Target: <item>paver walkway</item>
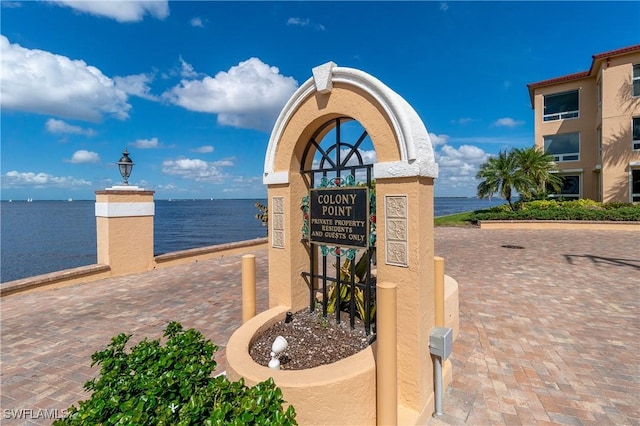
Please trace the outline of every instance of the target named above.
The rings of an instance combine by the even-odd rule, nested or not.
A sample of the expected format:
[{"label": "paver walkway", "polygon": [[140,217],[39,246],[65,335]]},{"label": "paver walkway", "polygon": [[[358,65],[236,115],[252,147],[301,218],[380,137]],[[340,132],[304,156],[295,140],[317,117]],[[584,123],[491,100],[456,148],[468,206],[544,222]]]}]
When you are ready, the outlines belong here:
[{"label": "paver walkway", "polygon": [[[640,425],[640,239],[638,233],[595,231],[484,231],[474,228],[437,228],[436,233],[436,255],[445,257],[447,274],[459,281],[461,331],[453,349],[454,381],[445,393],[443,417],[431,420],[430,425],[541,424]],[[241,292],[240,255],[58,289],[1,298],[1,392],[2,424],[51,424],[51,419],[10,419],[18,413],[31,417],[62,410],[89,395],[83,392],[82,384],[98,373],[98,367],[90,368],[90,354],[103,348],[113,336],[121,332],[134,333],[134,342],[144,337],[158,338],[169,321],[178,320],[186,327],[195,327],[221,348],[217,357],[221,371],[225,368],[224,346],[241,321]],[[267,308],[267,251],[257,251],[258,311]]]}]

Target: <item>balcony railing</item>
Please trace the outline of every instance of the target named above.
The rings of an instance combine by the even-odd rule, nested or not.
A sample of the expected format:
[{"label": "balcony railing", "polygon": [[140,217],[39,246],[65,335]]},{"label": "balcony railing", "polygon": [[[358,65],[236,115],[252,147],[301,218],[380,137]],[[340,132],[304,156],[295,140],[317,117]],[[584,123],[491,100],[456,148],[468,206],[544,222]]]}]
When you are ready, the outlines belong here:
[{"label": "balcony railing", "polygon": [[543,121],[552,121],[564,119],[574,118],[578,118],[579,116],[579,110],[574,110],[576,111],[569,111],[549,114],[545,114],[543,117]]}]

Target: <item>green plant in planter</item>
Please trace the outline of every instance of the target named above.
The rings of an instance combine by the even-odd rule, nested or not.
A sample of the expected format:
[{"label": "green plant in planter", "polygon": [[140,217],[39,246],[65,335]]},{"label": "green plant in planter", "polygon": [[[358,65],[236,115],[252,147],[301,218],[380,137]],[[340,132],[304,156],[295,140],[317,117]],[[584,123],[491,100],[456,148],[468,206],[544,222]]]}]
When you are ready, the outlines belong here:
[{"label": "green plant in planter", "polygon": [[243,381],[231,382],[225,376],[211,377],[216,365],[214,354],[217,348],[210,340],[205,340],[201,333],[193,329],[184,330],[180,323],[170,322],[163,333],[167,340],[164,347],[159,340],[144,339],[127,352],[125,348],[131,336],[122,333],[112,338],[111,343],[103,350],[92,354],[92,365],[101,364],[100,376],[85,383],[85,390],[93,392],[89,399],[69,408],[69,416],[55,421],[54,425],[245,425],[295,425],[295,409],[291,406],[284,410],[282,393],[270,379],[251,387],[245,386]]},{"label": "green plant in planter", "polygon": [[[352,297],[354,297],[357,311],[360,318],[364,320],[366,317],[365,296],[363,290],[356,286],[353,295],[350,287],[351,279],[351,268],[352,260],[347,258],[340,269],[340,294],[341,308],[349,305]],[[365,281],[367,270],[368,252],[374,253],[375,247],[371,247],[364,252],[356,264],[355,269],[355,283],[364,283]],[[337,286],[332,284],[329,291],[327,309],[327,313],[334,313],[337,307]],[[376,310],[376,306],[374,303],[370,309],[370,321],[374,321]]]}]

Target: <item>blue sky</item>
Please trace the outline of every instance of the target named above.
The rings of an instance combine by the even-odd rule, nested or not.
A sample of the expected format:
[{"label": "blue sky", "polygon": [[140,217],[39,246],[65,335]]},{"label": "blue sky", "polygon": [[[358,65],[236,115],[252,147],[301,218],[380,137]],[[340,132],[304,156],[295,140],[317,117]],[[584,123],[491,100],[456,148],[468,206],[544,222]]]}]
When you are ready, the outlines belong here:
[{"label": "blue sky", "polygon": [[286,100],[311,74],[312,68],[330,61],[370,73],[406,99],[419,114],[431,135],[440,171],[435,187],[436,196],[475,196],[477,167],[501,149],[533,146],[533,116],[526,84],[588,69],[593,54],[640,43],[640,2],[295,2],[123,1],[1,1],[0,72],[1,104],[1,199],[94,199],[94,192],[121,182],[116,164],[126,146],[136,164],[129,183],[157,191],[155,198],[263,198],[267,193],[262,181],[264,157],[272,125]]}]

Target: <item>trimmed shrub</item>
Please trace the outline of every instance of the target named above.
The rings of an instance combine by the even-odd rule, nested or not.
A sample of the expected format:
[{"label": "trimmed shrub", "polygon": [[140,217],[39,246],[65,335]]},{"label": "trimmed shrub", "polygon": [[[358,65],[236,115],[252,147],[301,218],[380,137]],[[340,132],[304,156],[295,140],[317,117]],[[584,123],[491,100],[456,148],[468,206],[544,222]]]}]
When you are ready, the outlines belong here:
[{"label": "trimmed shrub", "polygon": [[592,200],[581,200],[566,201],[541,200],[522,203],[521,208],[514,211],[502,208],[494,208],[476,211],[470,214],[469,219],[474,222],[485,220],[572,220],[595,221],[640,221],[640,205],[635,205],[628,203],[610,203],[604,206],[600,203]]},{"label": "trimmed shrub", "polygon": [[195,329],[184,330],[178,322],[170,322],[165,330],[166,344],[162,345],[159,339],[150,341],[146,338],[127,352],[125,348],[131,336],[123,333],[116,336],[106,348],[92,355],[92,365],[101,364],[100,376],[89,381],[84,386],[85,390],[93,392],[89,400],[78,402],[79,407],[71,406],[67,418],[55,421],[54,425],[235,425],[295,425],[295,409],[291,406],[284,410],[282,393],[271,379],[251,387],[245,386],[243,381],[231,382],[224,376],[211,377],[216,365],[214,354],[218,348]]}]

